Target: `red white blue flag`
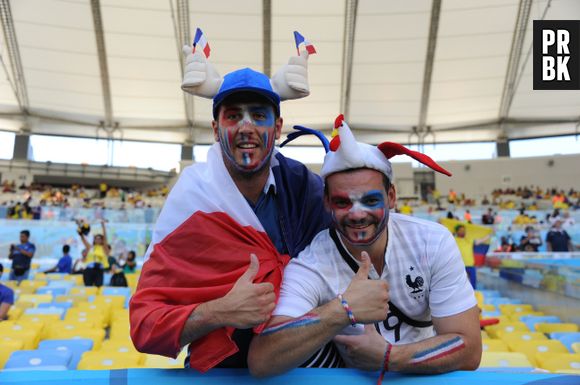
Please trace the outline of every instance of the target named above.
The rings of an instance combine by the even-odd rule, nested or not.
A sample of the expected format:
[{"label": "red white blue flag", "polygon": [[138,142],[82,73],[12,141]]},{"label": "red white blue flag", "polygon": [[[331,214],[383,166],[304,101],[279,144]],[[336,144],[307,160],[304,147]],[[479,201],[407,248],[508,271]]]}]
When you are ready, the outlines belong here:
[{"label": "red white blue flag", "polygon": [[315,47],[298,32],[294,30],[294,34],[296,46],[298,54],[299,56],[300,54],[300,49],[303,48],[310,54],[312,54],[316,53]]},{"label": "red white blue flag", "polygon": [[204,34],[200,28],[197,28],[193,43],[193,53],[195,53],[197,47],[199,46],[199,47],[204,53],[207,59],[208,57],[209,59],[211,49],[210,48],[209,44]]}]

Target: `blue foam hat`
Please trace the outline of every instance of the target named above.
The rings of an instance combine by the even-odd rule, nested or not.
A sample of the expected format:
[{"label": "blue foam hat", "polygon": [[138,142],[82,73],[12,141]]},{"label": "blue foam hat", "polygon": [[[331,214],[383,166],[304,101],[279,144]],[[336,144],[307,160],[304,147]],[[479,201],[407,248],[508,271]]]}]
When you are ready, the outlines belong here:
[{"label": "blue foam hat", "polygon": [[276,111],[276,115],[280,115],[280,97],[273,89],[269,77],[262,73],[253,70],[249,68],[244,68],[232,72],[224,76],[223,81],[218,92],[213,99],[213,113],[214,119],[217,119],[219,105],[223,102],[225,98],[235,93],[242,92],[253,92],[265,97],[272,103]]}]

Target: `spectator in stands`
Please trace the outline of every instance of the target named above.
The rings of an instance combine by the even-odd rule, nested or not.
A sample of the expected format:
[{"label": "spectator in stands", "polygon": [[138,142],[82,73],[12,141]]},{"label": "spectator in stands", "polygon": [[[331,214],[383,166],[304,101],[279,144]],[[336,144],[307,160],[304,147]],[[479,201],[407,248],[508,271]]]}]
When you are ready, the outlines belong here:
[{"label": "spectator in stands", "polygon": [[502,236],[501,239],[499,248],[495,249],[494,252],[511,252],[515,251],[515,249],[513,245],[506,236]]},{"label": "spectator in stands", "polygon": [[[4,320],[8,319],[8,313],[11,307],[14,303],[14,291],[10,288],[0,283],[0,322],[4,321]],[[3,266],[4,265],[0,264],[0,279],[3,272]]]},{"label": "spectator in stands", "polygon": [[412,215],[413,213],[413,208],[409,205],[409,201],[407,200],[405,200],[399,211],[401,214],[408,215]]},{"label": "spectator in stands", "polygon": [[490,203],[489,199],[488,199],[487,195],[484,195],[483,199],[482,200],[481,205],[489,205]]},{"label": "spectator in stands", "polygon": [[527,226],[525,229],[526,234],[522,236],[518,248],[520,251],[529,252],[538,252],[539,248],[542,244],[542,240],[538,233],[533,226]]},{"label": "spectator in stands", "polygon": [[100,198],[103,199],[106,197],[108,188],[107,184],[105,182],[101,182],[99,185]]},{"label": "spectator in stands", "polygon": [[87,264],[87,255],[88,251],[87,249],[83,249],[81,253],[81,257],[74,262],[72,269],[72,274],[83,274]]},{"label": "spectator in stands", "polygon": [[494,214],[492,208],[490,207],[485,214],[482,215],[482,219],[481,220],[483,224],[488,225],[493,225],[494,223]]},{"label": "spectator in stands", "polygon": [[99,287],[103,285],[104,270],[109,268],[109,264],[108,257],[110,253],[110,247],[107,240],[106,226],[104,220],[101,220],[102,234],[98,234],[93,237],[93,246],[88,242],[84,233],[79,231],[79,234],[84,245],[87,250],[87,265],[83,273],[83,278],[85,286],[95,286]]},{"label": "spectator in stands", "polygon": [[36,250],[35,245],[29,241],[30,235],[30,231],[26,230],[20,231],[20,244],[16,245],[14,244],[10,245],[9,259],[12,260],[12,264],[9,279],[18,281],[19,282],[28,279],[32,259]]},{"label": "spectator in stands", "polygon": [[455,204],[457,201],[457,194],[453,189],[449,189],[448,197],[447,197],[449,205],[450,204]]},{"label": "spectator in stands", "polygon": [[470,223],[472,223],[472,216],[470,212],[470,210],[466,210],[464,214],[464,218],[465,222]]},{"label": "spectator in stands", "polygon": [[475,239],[467,237],[466,226],[461,224],[455,226],[454,232],[455,240],[460,251],[468,277],[474,289],[476,288],[476,274],[474,252],[473,247],[480,244],[487,243],[492,235],[491,233],[484,237],[479,239]]},{"label": "spectator in stands", "polygon": [[64,245],[62,249],[63,256],[59,260],[56,266],[50,269],[45,271],[44,273],[61,273],[72,274],[72,259],[69,253],[70,251],[70,245]]},{"label": "spectator in stands", "polygon": [[[331,212],[334,223],[331,229],[320,232],[307,249],[289,263],[285,271],[279,302],[265,330],[252,341],[248,361],[251,373],[260,376],[278,374],[297,366],[320,346],[332,339],[342,348],[342,356],[349,366],[365,370],[381,370],[387,366],[390,371],[425,373],[440,373],[455,370],[476,370],[481,356],[481,337],[477,304],[465,274],[457,247],[447,229],[438,224],[389,212],[395,205],[396,194],[391,183],[392,171],[389,161],[377,147],[355,142],[344,123],[339,129],[340,147],[334,152],[327,152],[321,174],[325,180],[325,205]],[[438,165],[425,161],[433,169]]]},{"label": "spectator in stands", "polygon": [[[193,54],[189,46],[183,88],[198,96],[213,97],[213,131],[216,142],[209,151],[206,163],[193,165],[184,169],[168,197],[156,225],[140,278],[139,286],[130,303],[131,332],[133,343],[142,352],[174,356],[185,346],[190,345],[186,366],[206,370],[217,365],[224,367],[247,367],[247,349],[253,336],[252,328],[262,325],[275,305],[276,297],[274,289],[279,288],[282,270],[289,257],[297,256],[320,230],[327,227],[329,218],[324,212],[322,196],[323,188],[321,179],[300,163],[285,157],[274,148],[275,140],[280,137],[283,121],[280,115],[280,100],[307,96],[298,89],[307,90],[307,79],[297,73],[292,74],[293,84],[287,84],[286,70],[297,69],[306,74],[307,52],[291,58],[296,63],[276,73],[272,81],[265,75],[246,68],[229,73],[216,83],[212,66],[199,49]],[[200,68],[209,69],[200,79]]]},{"label": "spectator in stands", "polygon": [[136,269],[137,265],[136,259],[136,255],[135,251],[132,250],[127,253],[127,257],[125,261],[121,264],[124,272],[127,273],[134,273]]},{"label": "spectator in stands", "polygon": [[575,251],[572,243],[571,238],[567,232],[562,227],[562,219],[557,219],[550,230],[547,234],[546,239],[547,251],[558,252],[566,252]]},{"label": "spectator in stands", "polygon": [[562,215],[562,228],[567,229],[575,225],[575,220],[570,214],[568,211],[565,211]]}]

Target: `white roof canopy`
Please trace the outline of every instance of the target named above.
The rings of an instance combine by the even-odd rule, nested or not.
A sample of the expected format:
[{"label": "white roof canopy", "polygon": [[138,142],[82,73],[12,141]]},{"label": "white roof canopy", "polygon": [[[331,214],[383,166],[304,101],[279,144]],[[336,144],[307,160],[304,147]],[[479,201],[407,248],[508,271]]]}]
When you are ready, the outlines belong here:
[{"label": "white roof canopy", "polygon": [[[374,143],[390,140],[404,143],[478,141],[571,134],[577,133],[580,116],[580,91],[533,91],[532,86],[532,20],[580,19],[580,0],[418,0],[414,1],[350,0],[237,1],[155,0],[4,0],[1,9],[3,29],[0,51],[5,75],[0,82],[0,129],[26,133],[202,144],[211,143],[211,101],[185,96],[181,89],[181,45],[190,42],[196,27],[202,28],[212,48],[210,59],[222,75],[242,66],[273,73],[296,53],[292,32],[297,29],[315,45],[318,53],[309,58],[310,97],[282,103],[286,133],[295,123],[330,131],[335,116],[343,111],[358,140]],[[294,144],[317,144],[314,138],[300,138]]]}]

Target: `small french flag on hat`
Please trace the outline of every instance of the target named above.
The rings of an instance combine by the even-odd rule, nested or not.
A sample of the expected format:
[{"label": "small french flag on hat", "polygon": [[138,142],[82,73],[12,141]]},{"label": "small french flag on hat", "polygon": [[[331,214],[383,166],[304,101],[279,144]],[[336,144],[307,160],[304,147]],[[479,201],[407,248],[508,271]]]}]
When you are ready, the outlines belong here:
[{"label": "small french flag on hat", "polygon": [[294,34],[298,55],[300,55],[300,48],[303,47],[309,54],[313,54],[316,53],[315,47],[298,32],[294,30]]},{"label": "small french flag on hat", "polygon": [[210,48],[209,44],[204,34],[200,28],[197,28],[195,36],[193,43],[193,51],[191,52],[195,53],[197,47],[199,46],[199,47],[204,53],[207,59],[208,57],[209,59],[211,49]]}]

